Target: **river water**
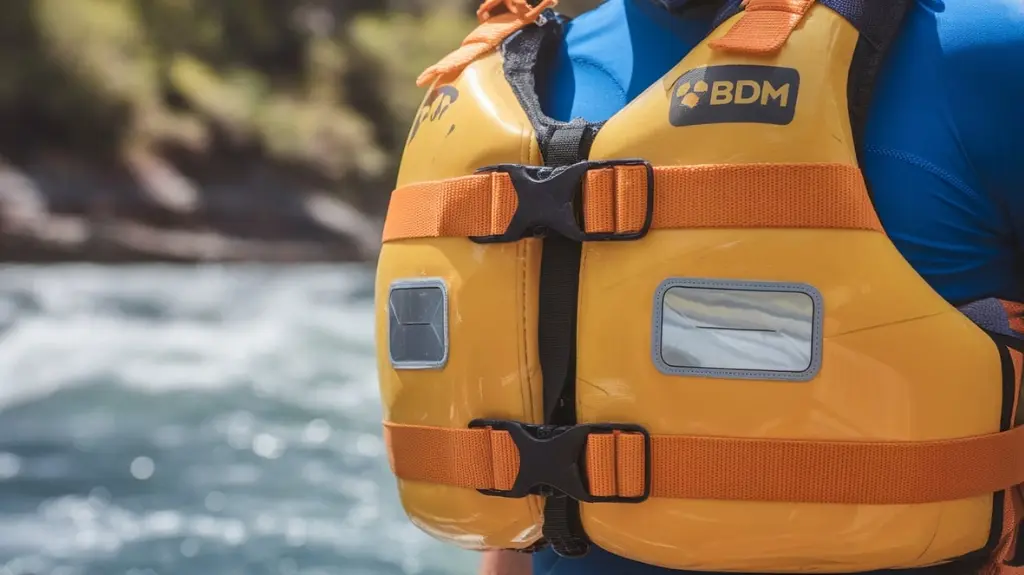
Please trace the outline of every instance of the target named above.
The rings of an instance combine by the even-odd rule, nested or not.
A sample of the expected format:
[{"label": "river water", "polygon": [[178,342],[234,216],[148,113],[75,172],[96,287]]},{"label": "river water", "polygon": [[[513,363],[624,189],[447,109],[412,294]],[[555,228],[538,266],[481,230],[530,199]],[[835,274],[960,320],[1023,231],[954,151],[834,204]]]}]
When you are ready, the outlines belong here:
[{"label": "river water", "polygon": [[373,269],[358,266],[284,267],[49,266],[45,267],[0,267],[0,575],[321,575],[459,575],[473,573],[477,556],[434,542],[411,525],[401,511],[381,440],[373,339]]}]

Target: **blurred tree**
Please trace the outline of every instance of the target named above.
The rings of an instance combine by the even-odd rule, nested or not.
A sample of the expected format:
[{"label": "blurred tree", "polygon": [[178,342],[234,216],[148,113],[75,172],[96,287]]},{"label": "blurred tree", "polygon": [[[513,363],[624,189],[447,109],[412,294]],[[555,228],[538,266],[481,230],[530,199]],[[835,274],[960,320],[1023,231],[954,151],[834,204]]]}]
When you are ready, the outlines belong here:
[{"label": "blurred tree", "polygon": [[[0,34],[5,40],[0,56],[0,155],[16,160],[55,148],[92,161],[114,162],[136,149],[191,155],[197,165],[214,166],[224,158],[240,154],[304,171],[328,183],[388,181],[422,92],[413,82],[421,70],[455,47],[474,24],[475,0],[18,0],[0,3]],[[562,0],[560,9],[575,15],[598,0]]]}]

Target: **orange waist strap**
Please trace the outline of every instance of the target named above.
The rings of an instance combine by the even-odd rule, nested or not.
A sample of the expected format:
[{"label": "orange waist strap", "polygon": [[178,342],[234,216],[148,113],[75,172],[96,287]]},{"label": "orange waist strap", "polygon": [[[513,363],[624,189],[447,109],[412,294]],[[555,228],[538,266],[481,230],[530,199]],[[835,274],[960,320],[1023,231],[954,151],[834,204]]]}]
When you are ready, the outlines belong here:
[{"label": "orange waist strap", "polygon": [[821,228],[882,230],[869,198],[860,169],[847,164],[760,164],[653,167],[636,163],[610,165],[597,162],[584,162],[558,170],[520,167],[443,180],[412,184],[393,191],[384,228],[383,241],[433,237],[470,237],[512,242],[533,227],[575,227],[582,239],[628,238],[652,229],[693,228]]},{"label": "orange waist strap", "polygon": [[647,497],[853,504],[910,504],[956,500],[993,493],[1024,482],[1024,427],[989,435],[928,442],[872,442],[810,441],[654,435],[648,437],[645,433],[576,426],[559,447],[560,436],[548,441],[524,440],[521,425],[506,430],[492,427],[457,429],[384,423],[393,473],[401,479],[522,495],[538,484],[554,485],[581,500],[641,500]]}]

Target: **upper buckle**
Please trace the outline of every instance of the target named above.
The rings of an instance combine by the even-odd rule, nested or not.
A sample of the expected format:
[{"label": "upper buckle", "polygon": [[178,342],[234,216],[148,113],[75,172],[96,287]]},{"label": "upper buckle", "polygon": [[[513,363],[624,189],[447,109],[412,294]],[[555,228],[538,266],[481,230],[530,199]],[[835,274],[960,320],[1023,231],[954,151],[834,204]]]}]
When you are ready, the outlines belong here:
[{"label": "upper buckle", "polygon": [[[479,243],[496,243],[513,242],[531,236],[559,235],[576,242],[593,241],[624,241],[642,238],[648,233],[653,219],[654,197],[654,169],[649,162],[639,159],[623,159],[619,160],[593,161],[586,160],[567,166],[552,167],[515,164],[500,164],[481,168],[475,173],[508,173],[518,198],[517,207],[504,233],[498,235],[470,237],[472,241]],[[644,223],[638,231],[624,233],[610,232],[586,233],[582,205],[583,182],[588,171],[610,167],[643,165],[647,170],[646,209]]]},{"label": "upper buckle", "polygon": [[[639,503],[648,499],[651,492],[651,436],[643,427],[631,424],[591,423],[566,426],[528,424],[514,421],[477,419],[469,423],[469,428],[489,428],[508,432],[519,451],[519,471],[511,489],[501,490],[479,489],[482,494],[511,498],[520,498],[530,495],[565,495],[575,500],[587,503]],[[585,455],[588,436],[592,434],[609,434],[618,431],[641,434],[644,438],[645,453],[644,488],[642,495],[634,497],[610,496],[595,496],[590,493],[585,475],[586,463]]]}]

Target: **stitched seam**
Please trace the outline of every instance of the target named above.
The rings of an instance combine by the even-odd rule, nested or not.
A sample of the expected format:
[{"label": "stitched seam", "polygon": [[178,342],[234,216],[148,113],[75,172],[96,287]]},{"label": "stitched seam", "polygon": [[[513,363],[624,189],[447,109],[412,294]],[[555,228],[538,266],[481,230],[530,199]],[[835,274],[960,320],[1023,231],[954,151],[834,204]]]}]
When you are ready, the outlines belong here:
[{"label": "stitched seam", "polygon": [[866,146],[864,151],[898,160],[910,165],[920,168],[950,184],[958,190],[970,196],[976,200],[982,201],[986,199],[972,187],[951,173],[931,162],[917,155],[902,151],[872,146]]}]

